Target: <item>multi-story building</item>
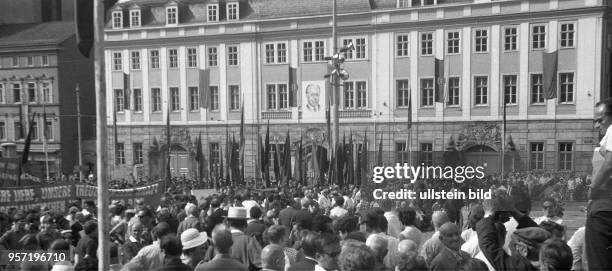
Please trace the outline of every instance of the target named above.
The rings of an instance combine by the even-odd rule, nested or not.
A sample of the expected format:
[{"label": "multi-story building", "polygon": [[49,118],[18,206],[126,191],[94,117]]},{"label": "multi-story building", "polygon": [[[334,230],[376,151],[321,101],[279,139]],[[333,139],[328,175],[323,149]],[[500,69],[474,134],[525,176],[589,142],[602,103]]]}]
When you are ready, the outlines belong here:
[{"label": "multi-story building", "polygon": [[[93,84],[93,61],[80,55],[76,45],[73,22],[56,21],[34,24],[13,24],[0,26],[0,142],[17,142],[17,153],[21,155],[30,126],[32,130],[29,168],[35,176],[43,178],[49,168],[50,177],[56,177],[63,173],[71,174],[78,163],[77,118],[76,85],[80,87],[80,102],[83,126],[82,131],[83,138],[90,138],[94,135],[95,111]],[[89,163],[95,162],[94,156],[86,159]]]},{"label": "multi-story building", "polygon": [[[562,171],[566,170],[587,171],[593,144],[597,142],[592,126],[594,104],[609,93],[610,50],[612,43],[608,0],[555,0],[537,1],[515,0],[339,0],[338,5],[338,45],[354,44],[355,49],[347,53],[343,68],[351,74],[340,88],[340,130],[348,135],[352,131],[356,145],[362,143],[366,134],[372,152],[382,136],[385,163],[408,160],[407,149],[418,162],[428,163],[436,159],[435,152],[443,152],[452,140],[467,162],[485,165],[487,172],[499,172],[504,100],[506,104],[506,134],[511,136],[523,169]],[[109,135],[109,162],[115,165],[113,177],[126,176],[138,167],[151,177],[163,176],[167,115],[171,122],[172,171],[194,175],[195,137],[201,133],[206,158],[217,163],[226,149],[226,133],[238,135],[241,105],[246,115],[246,173],[252,177],[256,170],[258,135],[263,135],[269,120],[273,140],[282,143],[288,129],[294,147],[302,134],[307,155],[313,142],[327,148],[326,108],[331,87],[325,78],[330,64],[323,58],[332,54],[332,0],[266,0],[172,0],[168,1],[132,0],[115,5],[107,19],[105,45],[108,116],[109,132],[117,120],[117,145],[113,148],[113,134]],[[544,54],[557,51],[556,98],[546,100],[544,86]],[[444,88],[444,103],[435,102],[437,87]],[[444,81],[436,79],[436,59],[443,60],[439,70]]]}]

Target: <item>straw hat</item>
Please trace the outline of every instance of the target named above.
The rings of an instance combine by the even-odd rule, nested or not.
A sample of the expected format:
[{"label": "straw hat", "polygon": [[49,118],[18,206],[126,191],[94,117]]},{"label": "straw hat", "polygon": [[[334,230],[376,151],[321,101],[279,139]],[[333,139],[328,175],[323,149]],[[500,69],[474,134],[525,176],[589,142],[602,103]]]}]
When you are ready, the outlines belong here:
[{"label": "straw hat", "polygon": [[198,232],[198,230],[194,228],[191,228],[186,230],[180,235],[182,246],[183,244],[183,250],[185,250],[200,246],[204,244],[208,239],[207,233],[205,232]]},{"label": "straw hat", "polygon": [[226,218],[231,219],[242,219],[246,220],[247,218],[247,212],[246,208],[242,207],[229,207],[228,212],[228,214]]}]

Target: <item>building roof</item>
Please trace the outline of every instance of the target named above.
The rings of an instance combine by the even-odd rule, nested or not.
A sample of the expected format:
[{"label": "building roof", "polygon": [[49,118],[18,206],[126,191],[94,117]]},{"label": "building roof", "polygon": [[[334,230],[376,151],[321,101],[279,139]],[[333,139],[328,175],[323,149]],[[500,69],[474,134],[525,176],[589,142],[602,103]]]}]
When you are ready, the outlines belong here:
[{"label": "building roof", "polygon": [[75,26],[73,21],[56,21],[52,22],[23,24],[0,25],[0,46],[12,46],[46,44],[58,44],[75,34]]},{"label": "building roof", "polygon": [[[314,16],[319,15],[331,15],[333,2],[329,0],[310,0],[306,1],[302,0],[251,0],[249,1],[252,12],[245,17],[245,19],[264,19],[288,17]],[[371,10],[370,1],[368,0],[337,0],[337,10],[339,14],[343,13],[366,12]]]}]

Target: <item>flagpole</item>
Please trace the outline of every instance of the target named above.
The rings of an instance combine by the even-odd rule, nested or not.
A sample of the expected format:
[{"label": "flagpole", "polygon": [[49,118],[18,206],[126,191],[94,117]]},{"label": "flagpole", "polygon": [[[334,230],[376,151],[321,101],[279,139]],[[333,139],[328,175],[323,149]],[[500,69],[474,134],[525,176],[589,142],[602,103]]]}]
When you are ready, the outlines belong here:
[{"label": "flagpole", "polygon": [[43,151],[45,155],[45,164],[46,180],[49,181],[49,168],[48,159],[47,144],[46,115],[46,102],[44,98],[44,96],[42,100],[43,114]]},{"label": "flagpole", "polygon": [[[78,82],[75,89],[76,90],[77,120],[77,127],[78,149],[78,156],[79,176],[79,180],[81,181],[83,180],[82,163],[83,165],[82,149],[82,145],[81,124],[80,103],[80,90]],[[49,178],[48,175],[48,171],[47,174],[47,179]],[[43,106],[44,108],[44,104],[43,102]]]}]

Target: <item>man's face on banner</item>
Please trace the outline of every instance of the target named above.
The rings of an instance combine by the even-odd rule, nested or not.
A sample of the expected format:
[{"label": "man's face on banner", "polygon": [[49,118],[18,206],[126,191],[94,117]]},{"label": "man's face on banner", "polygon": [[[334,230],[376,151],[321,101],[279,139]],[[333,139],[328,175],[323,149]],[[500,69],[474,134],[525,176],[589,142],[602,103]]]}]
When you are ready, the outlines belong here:
[{"label": "man's face on banner", "polygon": [[320,90],[319,86],[312,84],[310,85],[308,85],[306,92],[308,100],[308,103],[311,107],[316,108],[319,104],[320,94]]}]

